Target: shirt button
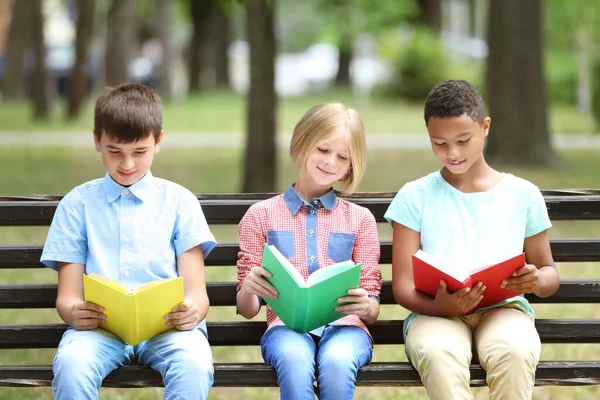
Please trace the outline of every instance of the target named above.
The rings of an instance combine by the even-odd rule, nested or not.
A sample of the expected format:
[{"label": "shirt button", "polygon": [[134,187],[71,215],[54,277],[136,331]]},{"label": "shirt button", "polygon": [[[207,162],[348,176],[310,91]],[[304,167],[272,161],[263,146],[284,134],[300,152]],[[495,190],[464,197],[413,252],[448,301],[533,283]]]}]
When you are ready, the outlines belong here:
[{"label": "shirt button", "polygon": [[312,203],[315,205],[319,204],[318,203],[318,200],[316,200]]},{"label": "shirt button", "polygon": [[310,256],[310,261],[313,262],[314,262],[315,258],[314,256]]},{"label": "shirt button", "polygon": [[127,237],[126,237],[123,239],[125,243],[128,243],[129,242],[129,238]]},{"label": "shirt button", "polygon": [[311,215],[315,213],[315,210],[312,210],[311,208],[310,213]]},{"label": "shirt button", "polygon": [[123,193],[126,195],[130,194],[129,193],[129,190],[127,189],[125,189]]},{"label": "shirt button", "polygon": [[314,233],[314,230],[312,229],[309,230],[309,234],[311,237]]}]

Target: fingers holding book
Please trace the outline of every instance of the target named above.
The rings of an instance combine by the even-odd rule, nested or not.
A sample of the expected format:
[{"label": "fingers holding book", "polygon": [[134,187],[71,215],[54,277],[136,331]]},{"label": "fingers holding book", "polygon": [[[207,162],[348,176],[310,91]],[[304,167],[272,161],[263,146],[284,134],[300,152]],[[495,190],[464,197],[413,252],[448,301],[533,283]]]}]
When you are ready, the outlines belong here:
[{"label": "fingers holding book", "polygon": [[103,312],[104,308],[94,303],[82,301],[74,304],[73,305],[71,313],[71,326],[77,330],[92,330],[98,328],[98,326],[106,321],[107,317]]},{"label": "fingers holding book", "polygon": [[447,285],[445,281],[441,280],[434,300],[438,305],[439,312],[436,316],[455,316],[464,315],[476,308],[483,298],[483,293],[487,287],[480,282],[476,284],[471,288],[464,288],[450,294],[447,290]]},{"label": "fingers holding book", "polygon": [[186,298],[182,303],[173,308],[172,312],[165,316],[167,326],[172,326],[178,330],[192,330],[201,320],[199,311],[194,302]]},{"label": "fingers holding book", "polygon": [[357,288],[359,289],[351,289],[347,291],[348,295],[340,298],[338,298],[338,303],[348,303],[346,304],[335,307],[335,310],[342,313],[350,315],[356,315],[360,317],[367,317],[370,313],[370,304],[368,294],[368,292],[364,289]]},{"label": "fingers holding book", "polygon": [[264,278],[271,278],[272,274],[262,267],[254,266],[246,277],[241,290],[245,291],[246,293],[262,297],[266,297],[270,299],[276,299],[278,295],[277,290]]},{"label": "fingers holding book", "polygon": [[516,270],[513,274],[513,276],[502,281],[501,286],[502,288],[514,291],[528,293],[535,293],[539,286],[539,282],[540,276],[538,268],[532,264],[526,264],[526,265]]}]

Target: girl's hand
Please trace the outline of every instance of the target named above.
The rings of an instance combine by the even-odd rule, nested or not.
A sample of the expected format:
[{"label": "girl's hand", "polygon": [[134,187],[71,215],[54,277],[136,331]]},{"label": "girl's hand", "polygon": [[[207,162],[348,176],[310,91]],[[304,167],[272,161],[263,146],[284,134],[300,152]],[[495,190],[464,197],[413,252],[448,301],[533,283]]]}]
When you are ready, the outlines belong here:
[{"label": "girl's hand", "polygon": [[276,299],[278,295],[277,290],[263,277],[271,278],[273,275],[262,267],[254,266],[246,277],[243,283],[241,290],[249,294],[272,299]]},{"label": "girl's hand", "polygon": [[350,303],[335,307],[336,311],[349,315],[356,315],[362,318],[369,317],[371,309],[369,300],[368,293],[365,289],[362,289],[351,289],[347,291],[348,295],[337,299],[339,303]]},{"label": "girl's hand", "polygon": [[176,329],[184,331],[194,329],[201,319],[200,314],[193,300],[185,299],[182,303],[173,308],[171,313],[167,314],[165,317],[167,326],[172,326]]},{"label": "girl's hand", "polygon": [[447,317],[465,315],[474,309],[480,303],[483,298],[483,293],[486,288],[480,281],[470,289],[466,288],[457,291],[451,294],[447,290],[447,285],[445,281],[441,280],[434,301],[438,305],[439,315]]},{"label": "girl's hand", "polygon": [[534,293],[538,290],[540,283],[540,276],[538,268],[532,264],[526,264],[526,265],[516,270],[511,277],[504,280],[501,284],[502,288],[519,292],[530,293]]},{"label": "girl's hand", "polygon": [[87,330],[93,330],[106,321],[107,317],[103,312],[104,308],[94,303],[82,301],[74,304],[73,305],[71,313],[71,325],[74,329],[82,331]]}]

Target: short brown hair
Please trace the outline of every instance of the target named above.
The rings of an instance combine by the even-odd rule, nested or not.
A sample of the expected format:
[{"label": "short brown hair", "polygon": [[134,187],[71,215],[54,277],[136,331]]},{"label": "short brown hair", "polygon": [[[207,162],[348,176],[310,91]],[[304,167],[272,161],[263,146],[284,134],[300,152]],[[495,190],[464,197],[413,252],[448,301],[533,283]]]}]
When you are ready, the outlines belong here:
[{"label": "short brown hair", "polygon": [[157,141],[162,131],[162,103],[157,93],[149,87],[139,84],[124,84],[114,87],[108,87],[98,98],[95,105],[94,128],[94,133],[98,140],[105,134],[121,143],[130,143],[145,139],[152,134]]},{"label": "short brown hair", "polygon": [[320,142],[331,136],[339,134],[345,134],[350,153],[351,165],[350,171],[340,180],[340,190],[347,194],[352,193],[361,181],[366,167],[366,144],[364,127],[359,115],[355,110],[347,107],[340,103],[324,103],[313,107],[307,111],[297,124],[294,130],[290,146],[290,155],[299,170],[304,166],[310,152],[314,150]]}]

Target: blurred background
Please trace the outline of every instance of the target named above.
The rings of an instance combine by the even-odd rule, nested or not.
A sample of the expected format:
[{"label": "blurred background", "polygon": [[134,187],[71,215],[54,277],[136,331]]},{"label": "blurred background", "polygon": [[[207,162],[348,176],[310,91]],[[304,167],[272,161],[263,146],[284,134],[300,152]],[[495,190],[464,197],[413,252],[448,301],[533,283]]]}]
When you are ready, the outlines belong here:
[{"label": "blurred background", "polygon": [[[92,135],[94,99],[106,86],[137,81],[157,89],[164,103],[165,143],[153,166],[154,175],[180,183],[196,193],[281,192],[295,179],[296,172],[286,151],[293,128],[305,111],[321,102],[340,101],[360,112],[368,135],[368,167],[359,191],[397,191],[403,184],[440,168],[430,149],[423,117],[424,98],[433,86],[444,79],[467,79],[480,89],[493,122],[486,147],[486,159],[495,168],[522,176],[544,189],[600,188],[600,0],[39,0],[0,0],[0,196],[48,194],[63,195],[78,184],[105,175],[99,156],[94,150]],[[600,311],[592,305],[534,305],[538,317],[600,318]],[[600,350],[583,345],[544,345],[542,359],[600,359]],[[356,399],[427,399],[423,388],[358,388]],[[580,399],[600,397],[600,388],[592,387],[535,388],[534,399]],[[0,310],[0,323],[60,322],[53,310]],[[0,228],[0,243],[44,243],[47,227]],[[39,350],[1,350],[0,363],[51,363],[55,349]],[[552,237],[600,237],[600,227],[591,223],[557,221],[550,233]],[[277,389],[214,388],[210,395],[215,399],[278,398]],[[57,282],[53,271],[2,271],[0,282],[25,283]],[[215,349],[216,362],[261,361],[259,348]],[[160,399],[161,389],[125,390],[101,389],[101,399]],[[557,265],[562,277],[575,279],[600,275],[598,265],[579,263],[575,269],[565,263]],[[50,389],[2,389],[0,399],[30,398],[51,399]],[[402,347],[378,346],[374,361],[405,360]],[[238,241],[235,227],[211,226],[219,242]],[[234,267],[207,271],[208,280],[235,280]],[[223,308],[208,315],[211,320],[236,320],[235,310]],[[381,318],[403,318],[407,313],[396,306],[384,306]],[[390,226],[379,225],[381,239],[392,239]],[[475,389],[476,399],[487,399],[487,388]],[[382,266],[385,279],[390,279],[389,266]]]}]

